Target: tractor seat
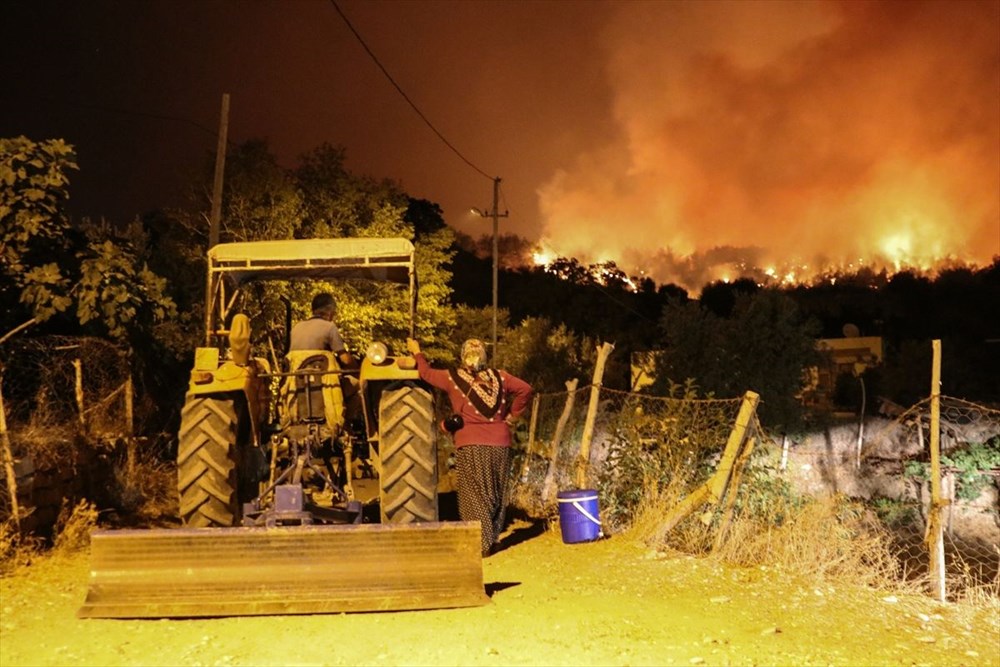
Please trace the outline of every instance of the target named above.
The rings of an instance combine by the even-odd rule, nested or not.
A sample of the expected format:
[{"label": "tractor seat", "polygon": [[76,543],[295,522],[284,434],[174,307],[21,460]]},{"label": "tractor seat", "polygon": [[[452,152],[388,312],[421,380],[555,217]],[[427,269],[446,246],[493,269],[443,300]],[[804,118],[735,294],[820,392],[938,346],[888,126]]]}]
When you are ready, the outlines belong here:
[{"label": "tractor seat", "polygon": [[334,355],[330,352],[322,350],[299,350],[288,353],[289,367],[292,372],[308,371],[307,374],[289,376],[282,388],[284,415],[282,422],[285,427],[299,424],[324,424],[334,434],[338,434],[342,429],[344,420],[343,397],[339,373],[330,371],[339,371],[339,365]]}]

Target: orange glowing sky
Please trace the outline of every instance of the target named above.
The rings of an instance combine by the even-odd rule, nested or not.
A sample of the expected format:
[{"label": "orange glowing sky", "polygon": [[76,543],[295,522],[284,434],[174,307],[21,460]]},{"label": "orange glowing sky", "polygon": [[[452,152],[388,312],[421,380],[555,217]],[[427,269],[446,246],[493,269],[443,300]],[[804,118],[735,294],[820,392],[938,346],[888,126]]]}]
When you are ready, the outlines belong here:
[{"label": "orange glowing sky", "polygon": [[[736,276],[735,262],[798,276],[856,262],[925,266],[947,258],[984,265],[1000,252],[1000,0],[923,2],[802,1],[622,2],[369,2],[338,0],[339,5],[410,98],[459,151],[486,174],[503,177],[503,229],[542,243],[547,252],[593,261],[615,260],[624,270],[695,289],[708,280]],[[468,207],[489,208],[493,184],[447,148],[391,86],[326,0],[86,2],[4,2],[0,21],[20,28],[0,45],[6,83],[0,94],[0,135],[61,136],[77,146],[81,168],[71,192],[76,213],[124,219],[154,207],[179,203],[181,194],[214,151],[221,93],[231,93],[230,139],[266,138],[284,165],[323,141],[346,146],[350,169],[399,181],[411,195],[440,203],[450,225],[475,236],[491,231]]]},{"label": "orange glowing sky", "polygon": [[802,274],[859,260],[925,266],[947,257],[986,264],[1000,252],[1000,20],[997,3],[775,4],[749,3],[642,3],[623,6],[604,33],[608,78],[615,90],[614,107],[620,134],[581,154],[539,189],[545,237],[554,253],[617,260],[624,268],[642,267],[658,279],[693,285],[733,274],[731,260],[738,258],[762,266],[797,267]]}]

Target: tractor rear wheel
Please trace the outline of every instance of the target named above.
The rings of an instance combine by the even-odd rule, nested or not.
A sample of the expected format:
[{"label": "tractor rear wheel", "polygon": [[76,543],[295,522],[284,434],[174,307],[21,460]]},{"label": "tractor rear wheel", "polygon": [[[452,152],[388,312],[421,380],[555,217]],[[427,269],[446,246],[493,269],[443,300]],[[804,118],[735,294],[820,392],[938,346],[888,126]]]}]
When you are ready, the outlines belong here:
[{"label": "tractor rear wheel", "polygon": [[194,396],[187,399],[182,411],[177,460],[181,519],[187,527],[228,527],[236,525],[240,517],[238,489],[239,443],[240,434],[246,427],[240,420],[246,421],[247,414],[242,401],[227,397],[205,396]]},{"label": "tractor rear wheel", "polygon": [[383,523],[433,522],[438,520],[438,473],[433,399],[429,391],[418,386],[404,386],[394,389],[387,389],[382,393],[379,405],[379,454],[381,463],[380,486],[381,519]]}]

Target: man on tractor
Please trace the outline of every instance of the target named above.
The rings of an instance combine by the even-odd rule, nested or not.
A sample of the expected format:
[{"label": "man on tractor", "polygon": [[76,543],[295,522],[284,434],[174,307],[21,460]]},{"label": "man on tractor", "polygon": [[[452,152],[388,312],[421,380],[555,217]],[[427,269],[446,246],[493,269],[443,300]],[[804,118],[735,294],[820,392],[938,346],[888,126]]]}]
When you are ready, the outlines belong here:
[{"label": "man on tractor", "polygon": [[337,355],[338,360],[343,368],[357,368],[357,361],[347,349],[335,321],[337,310],[336,301],[332,295],[326,292],[316,293],[312,301],[312,317],[295,324],[291,331],[290,337],[289,350],[328,350]]},{"label": "man on tractor", "polygon": [[[326,350],[332,352],[343,370],[356,370],[359,366],[358,361],[346,347],[335,320],[337,313],[337,306],[334,296],[327,292],[319,292],[313,298],[311,304],[312,316],[308,319],[297,322],[291,329],[289,343],[289,352],[309,350]],[[360,400],[357,375],[345,374],[339,377],[343,393],[345,407],[350,415],[360,415]]]}]

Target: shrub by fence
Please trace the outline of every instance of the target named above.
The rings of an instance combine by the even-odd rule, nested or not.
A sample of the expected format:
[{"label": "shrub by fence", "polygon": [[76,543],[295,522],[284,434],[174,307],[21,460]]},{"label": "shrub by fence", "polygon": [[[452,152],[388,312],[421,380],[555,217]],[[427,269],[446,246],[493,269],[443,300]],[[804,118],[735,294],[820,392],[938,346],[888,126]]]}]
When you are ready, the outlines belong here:
[{"label": "shrub by fence", "polygon": [[[600,509],[606,533],[627,529],[661,537],[663,546],[700,554],[716,551],[742,563],[770,550],[776,558],[801,560],[805,569],[829,568],[868,579],[895,577],[917,582],[927,579],[929,556],[925,531],[929,499],[926,476],[928,418],[926,400],[867,433],[859,449],[855,426],[821,436],[814,448],[804,444],[784,448],[754,420],[746,434],[758,444],[730,506],[741,522],[734,528],[724,520],[724,505],[717,503],[685,517],[665,535],[656,526],[715,472],[736,419],[741,399],[698,398],[691,386],[675,386],[666,397],[601,389],[587,481],[600,491]],[[949,596],[955,597],[975,588],[997,594],[1000,541],[996,488],[1000,454],[1000,411],[945,397],[942,401],[942,457],[947,506],[945,546]],[[537,395],[531,421],[519,427],[512,483],[512,505],[535,516],[556,517],[556,491],[573,488],[590,388],[568,383],[567,391]],[[976,516],[984,529],[972,534],[961,527]],[[818,481],[803,494],[802,476],[808,473]],[[820,538],[808,544],[801,535],[808,529]],[[815,503],[811,496],[828,496],[828,503]]]},{"label": "shrub by fence", "polygon": [[[70,507],[81,497],[98,498],[107,497],[108,466],[101,463],[114,451],[115,445],[130,435],[131,389],[128,359],[122,350],[103,339],[55,336],[12,340],[4,346],[1,384],[6,431],[4,453],[9,473],[3,476],[0,497],[0,519],[14,518],[23,530],[48,536],[63,504],[68,502]],[[11,517],[16,497],[19,511],[19,517]],[[18,490],[14,498],[9,490],[12,485]]]},{"label": "shrub by fence", "polygon": [[105,438],[123,437],[130,430],[127,420],[128,400],[125,390],[131,374],[126,352],[104,339],[55,336],[38,338],[25,338],[9,342],[4,351],[3,371],[4,379],[4,395],[8,426],[11,431],[29,429],[49,429],[83,431]]}]

